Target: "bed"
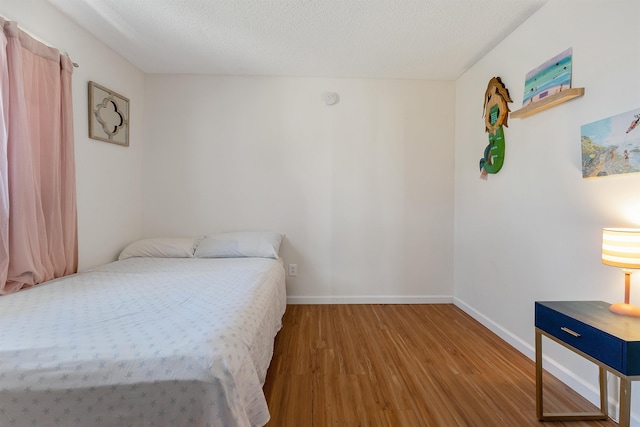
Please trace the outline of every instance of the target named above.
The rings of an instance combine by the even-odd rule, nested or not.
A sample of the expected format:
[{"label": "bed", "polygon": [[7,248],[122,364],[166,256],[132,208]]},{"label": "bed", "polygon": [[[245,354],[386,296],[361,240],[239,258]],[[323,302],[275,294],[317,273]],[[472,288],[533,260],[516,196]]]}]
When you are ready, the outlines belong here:
[{"label": "bed", "polygon": [[262,426],[268,422],[269,414],[262,388],[273,352],[274,338],[280,328],[286,305],[283,263],[272,248],[271,257],[251,257],[232,244],[231,257],[197,257],[200,240],[178,258],[165,249],[138,252],[136,256],[125,256],[113,263],[0,298],[0,426],[168,426]]}]

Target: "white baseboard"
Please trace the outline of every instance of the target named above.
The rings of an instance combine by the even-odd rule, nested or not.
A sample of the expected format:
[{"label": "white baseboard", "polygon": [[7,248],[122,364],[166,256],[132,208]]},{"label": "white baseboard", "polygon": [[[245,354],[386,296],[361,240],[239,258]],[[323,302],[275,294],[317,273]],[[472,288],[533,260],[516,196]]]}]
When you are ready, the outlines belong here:
[{"label": "white baseboard", "polygon": [[[596,385],[587,383],[569,369],[550,358],[543,355],[543,363],[544,369],[553,375],[586,399],[598,407],[600,404],[599,389]],[[454,304],[526,356],[532,360],[535,360],[535,348],[530,344],[517,337],[489,318],[474,309],[458,298],[454,298]],[[608,400],[608,408],[609,416],[616,420],[618,402],[614,400],[609,395]],[[631,425],[640,425],[637,417],[632,414]],[[617,382],[617,378],[613,375],[608,375],[609,383],[614,377]],[[535,332],[532,330],[532,337]]]},{"label": "white baseboard", "polygon": [[[455,297],[452,303],[472,317],[519,351],[524,354],[532,360],[534,360],[535,354],[534,348],[528,343],[524,341],[493,321],[459,299]],[[534,333],[532,329],[532,337]]]},{"label": "white baseboard", "polygon": [[423,296],[419,295],[413,296],[397,296],[381,295],[379,296],[287,296],[287,303],[292,305],[297,304],[449,304],[453,303],[453,296]]}]

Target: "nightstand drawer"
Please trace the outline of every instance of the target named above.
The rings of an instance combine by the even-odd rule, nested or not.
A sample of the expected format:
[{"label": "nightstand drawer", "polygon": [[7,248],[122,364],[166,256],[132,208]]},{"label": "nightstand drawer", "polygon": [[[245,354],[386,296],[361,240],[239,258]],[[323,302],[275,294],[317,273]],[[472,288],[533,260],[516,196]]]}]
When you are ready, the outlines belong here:
[{"label": "nightstand drawer", "polygon": [[623,342],[619,339],[593,327],[545,306],[540,304],[536,304],[535,309],[535,326],[544,332],[557,338],[567,344],[618,371],[623,371]]}]

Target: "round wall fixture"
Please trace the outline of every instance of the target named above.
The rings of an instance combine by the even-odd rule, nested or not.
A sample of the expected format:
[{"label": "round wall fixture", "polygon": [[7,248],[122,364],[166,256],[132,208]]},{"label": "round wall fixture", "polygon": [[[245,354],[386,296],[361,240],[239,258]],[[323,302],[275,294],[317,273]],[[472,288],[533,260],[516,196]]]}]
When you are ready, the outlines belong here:
[{"label": "round wall fixture", "polygon": [[337,93],[333,92],[327,92],[323,93],[322,98],[326,105],[332,105],[336,104],[339,100],[339,97]]}]

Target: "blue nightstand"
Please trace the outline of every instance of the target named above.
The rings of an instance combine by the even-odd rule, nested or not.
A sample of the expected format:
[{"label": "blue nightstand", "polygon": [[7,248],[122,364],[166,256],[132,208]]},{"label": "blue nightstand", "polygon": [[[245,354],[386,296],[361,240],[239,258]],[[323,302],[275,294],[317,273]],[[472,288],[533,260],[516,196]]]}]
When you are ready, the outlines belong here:
[{"label": "blue nightstand", "polygon": [[[553,301],[553,302],[535,302],[535,342],[536,364],[536,411],[538,419],[542,421],[593,420],[608,419],[607,403],[606,370],[620,378],[620,407],[619,426],[628,427],[630,422],[631,381],[640,379],[640,318],[626,317],[609,312],[609,304],[601,301]],[[600,394],[600,412],[590,413],[544,413],[543,408],[542,359],[542,339],[543,335],[588,359],[599,366]]]}]

